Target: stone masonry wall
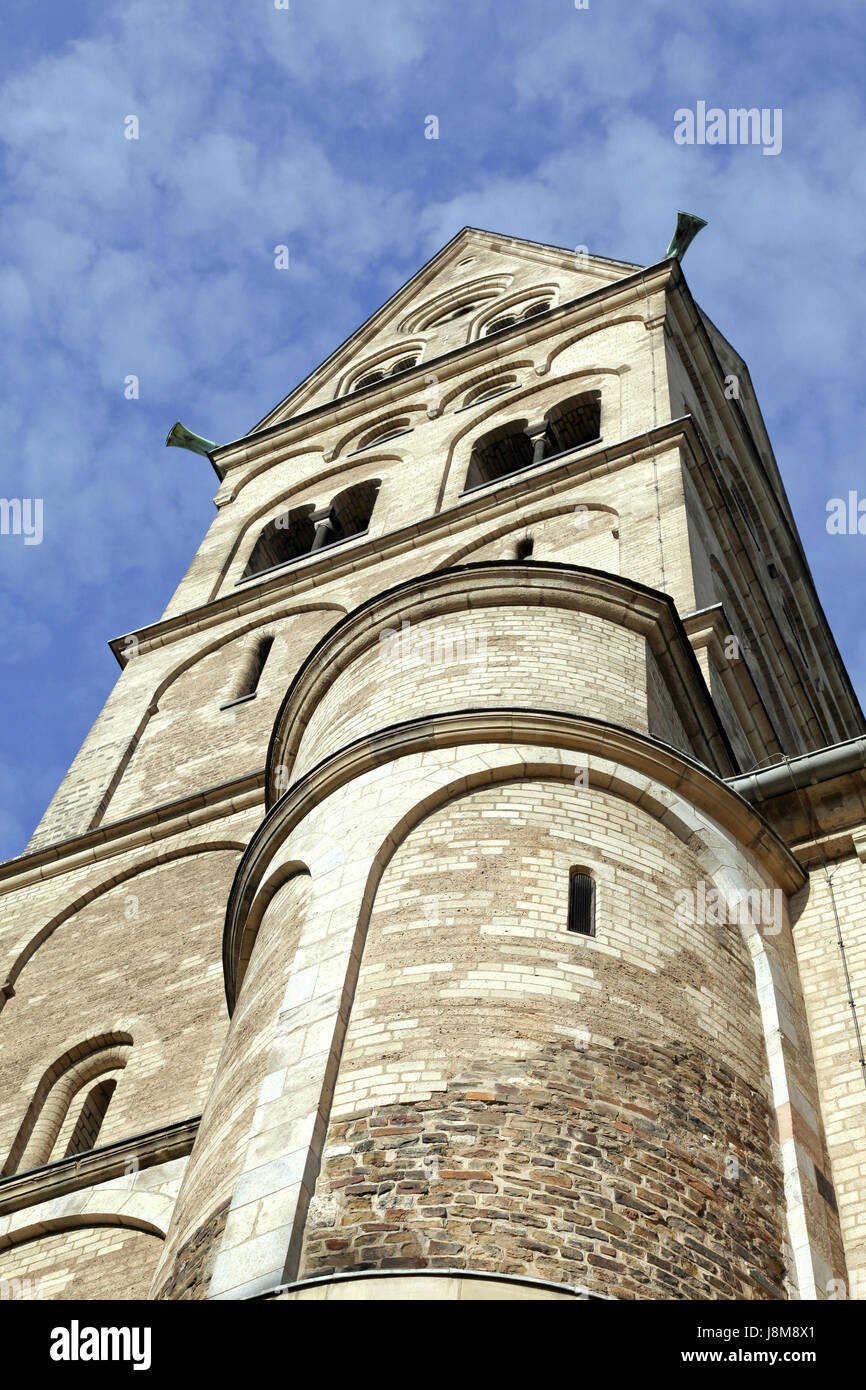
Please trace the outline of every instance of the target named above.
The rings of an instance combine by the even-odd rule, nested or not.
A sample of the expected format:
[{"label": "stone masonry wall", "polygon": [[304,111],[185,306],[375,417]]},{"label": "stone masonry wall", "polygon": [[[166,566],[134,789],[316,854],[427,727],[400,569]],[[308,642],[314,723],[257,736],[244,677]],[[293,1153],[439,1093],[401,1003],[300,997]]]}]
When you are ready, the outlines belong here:
[{"label": "stone masonry wall", "polygon": [[620,1298],[757,1299],[784,1298],[781,1218],[783,1186],[772,1154],[766,1103],[725,1065],[702,1053],[615,1037],[609,1047],[555,1043],[509,1060],[481,1055],[431,1100],[377,1107],[331,1126],[330,1148],[308,1224],[302,1277],[370,1269],[476,1269],[574,1284]]},{"label": "stone masonry wall", "polygon": [[8,1280],[9,1295],[52,1300],[137,1300],[146,1298],[149,1282],[162,1246],[160,1238],[147,1232],[122,1226],[84,1225],[52,1233],[0,1250],[0,1286]]},{"label": "stone masonry wall", "polygon": [[[468,1266],[590,1285],[628,1297],[782,1297],[781,1176],[770,1130],[764,1047],[751,963],[737,928],[678,922],[673,892],[702,878],[701,867],[679,840],[644,811],[600,790],[526,781],[475,791],[431,814],[408,835],[385,870],[377,893],[335,1092],[325,1158],[307,1224],[303,1274],[333,1269]],[[573,864],[590,870],[597,881],[597,935],[591,939],[567,932],[568,872]]]},{"label": "stone masonry wall", "polygon": [[[816,867],[809,882],[792,904],[792,919],[811,1036],[825,1131],[849,1273],[847,1297],[866,1298],[866,1099],[833,910],[824,871]],[[866,930],[862,927],[866,905],[866,869],[858,857],[853,857],[831,865],[832,884],[842,928],[853,997],[861,1020],[866,1003]]]},{"label": "stone masonry wall", "polygon": [[646,730],[646,644],[638,634],[595,615],[549,606],[515,604],[458,610],[398,627],[383,629],[378,643],[368,648],[334,679],[310,720],[302,738],[293,777],[354,738],[400,720],[432,712],[481,706],[526,706],[569,710]]}]

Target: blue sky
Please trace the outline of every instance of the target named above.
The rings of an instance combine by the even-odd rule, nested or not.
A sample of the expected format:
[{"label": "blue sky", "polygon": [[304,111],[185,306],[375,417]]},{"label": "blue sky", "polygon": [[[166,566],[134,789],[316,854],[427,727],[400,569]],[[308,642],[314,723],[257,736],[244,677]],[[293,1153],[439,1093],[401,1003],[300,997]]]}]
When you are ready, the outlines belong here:
[{"label": "blue sky", "polygon": [[[99,3],[5,0],[0,25],[5,70],[0,99],[1,496],[44,499],[42,544],[0,534],[0,859],[20,852],[118,676],[107,640],[158,618],[211,521],[216,478],[206,460],[162,445],[175,418],[218,442],[241,436],[465,223],[645,264],[662,258],[679,206],[709,220],[684,263],[693,294],[748,362],[822,599],[861,699],[866,695],[866,651],[860,618],[866,537],[827,535],[826,500],[866,486],[862,444],[866,113],[862,85],[863,16],[861,0],[814,5],[736,0],[593,0],[581,11],[569,0],[291,0],[287,11],[270,0],[103,0]],[[674,111],[697,104],[782,108],[783,146],[775,158],[755,147],[676,145]],[[289,245],[291,271],[274,270],[275,245]],[[438,116],[439,140],[424,139],[425,117]],[[138,116],[139,140],[124,139],[126,116]],[[139,399],[124,399],[127,376],[139,377]]]}]

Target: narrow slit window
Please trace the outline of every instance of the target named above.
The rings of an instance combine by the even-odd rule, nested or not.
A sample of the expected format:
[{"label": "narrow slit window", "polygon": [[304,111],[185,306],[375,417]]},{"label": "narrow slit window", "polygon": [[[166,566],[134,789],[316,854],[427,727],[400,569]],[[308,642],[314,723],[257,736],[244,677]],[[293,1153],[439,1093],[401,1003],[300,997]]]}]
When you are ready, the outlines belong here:
[{"label": "narrow slit window", "polygon": [[580,869],[573,869],[570,875],[569,890],[568,931],[587,936],[595,936],[595,882],[590,874]]},{"label": "narrow slit window", "polygon": [[220,710],[225,710],[255,698],[263,671],[273,645],[273,635],[266,635],[258,640],[252,650],[248,652],[231,699],[220,706]]},{"label": "narrow slit window", "polygon": [[252,694],[256,693],[263,671],[273,644],[273,635],[264,637],[257,642],[245,674],[241,694]]},{"label": "narrow slit window", "polygon": [[116,1079],[106,1079],[92,1088],[85,1099],[64,1156],[68,1157],[87,1152],[95,1147],[107,1110],[117,1084]]}]

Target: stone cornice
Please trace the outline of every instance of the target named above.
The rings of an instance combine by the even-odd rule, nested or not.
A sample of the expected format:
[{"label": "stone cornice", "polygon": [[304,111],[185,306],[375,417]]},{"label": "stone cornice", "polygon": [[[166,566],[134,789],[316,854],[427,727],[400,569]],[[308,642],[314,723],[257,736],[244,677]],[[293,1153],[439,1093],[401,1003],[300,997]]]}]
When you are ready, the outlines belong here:
[{"label": "stone cornice", "polygon": [[474,744],[528,744],[597,755],[648,776],[677,793],[714,819],[763,865],[787,894],[796,891],[804,881],[803,870],[764,818],[707,768],[685,754],[646,735],[603,721],[565,712],[507,707],[443,712],[403,722],[351,742],[312,768],[270,809],[242,855],[229,895],[223,943],[223,962],[229,1010],[233,1010],[236,972],[245,918],[275,850],[314,808],[345,784],[382,765],[429,748]]},{"label": "stone cornice", "polygon": [[[743,366],[761,427],[762,438],[759,446],[740,400],[727,400],[724,395],[725,368],[720,360],[707,325],[707,318],[694,299],[679,265],[676,274],[672,277],[668,301],[672,321],[683,335],[684,342],[693,345],[696,339],[702,351],[692,353],[692,358],[701,377],[702,384],[713,404],[723,418],[725,406],[734,407],[737,426],[730,435],[741,440],[751,468],[759,475],[762,485],[758,499],[768,531],[774,531],[772,508],[782,523],[787,539],[802,568],[812,606],[821,626],[823,638],[827,645],[829,661],[836,673],[854,714],[862,726],[864,716],[855,690],[840,653],[817,590],[760,410],[745,362],[729,343],[731,352]],[[702,441],[702,447],[714,472],[715,468]],[[720,338],[727,342],[715,325],[711,325]]]},{"label": "stone cornice", "polygon": [[153,844],[187,830],[202,826],[234,813],[260,805],[263,801],[264,768],[239,778],[155,807],[150,810],[98,827],[83,834],[36,850],[0,864],[0,895],[97,862],[103,859]]},{"label": "stone cornice", "polygon": [[748,741],[756,760],[768,753],[781,755],[782,748],[745,653],[741,653],[736,659],[732,659],[726,650],[726,643],[735,632],[723,604],[719,603],[682,617],[682,623],[694,650],[707,649],[739,719],[743,733]]},{"label": "stone cornice", "polygon": [[81,1188],[90,1187],[123,1176],[134,1162],[136,1169],[145,1169],[190,1154],[200,1122],[200,1115],[188,1119],[34,1169],[0,1179],[0,1217],[51,1200]]}]

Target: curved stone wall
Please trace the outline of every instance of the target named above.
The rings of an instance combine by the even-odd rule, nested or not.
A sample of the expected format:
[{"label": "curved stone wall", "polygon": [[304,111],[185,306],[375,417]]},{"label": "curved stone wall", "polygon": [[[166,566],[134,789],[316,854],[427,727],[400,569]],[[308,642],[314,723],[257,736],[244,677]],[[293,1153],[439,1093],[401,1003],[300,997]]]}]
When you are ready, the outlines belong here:
[{"label": "curved stone wall", "polygon": [[[301,1277],[372,1269],[469,1268],[578,1284],[620,1297],[782,1298],[781,1172],[771,1138],[765,1047],[751,961],[737,927],[677,921],[677,889],[696,890],[704,870],[682,842],[643,810],[601,790],[531,780],[482,789],[451,802],[418,824],[396,851],[378,886],[334,1096],[322,1170],[307,1220]],[[577,863],[597,880],[597,936],[590,940],[567,931],[568,871]]]},{"label": "curved stone wall", "polygon": [[91,1300],[140,1300],[146,1298],[151,1275],[162,1248],[160,1236],[124,1225],[86,1225],[82,1224],[36,1237],[0,1250],[0,1296],[7,1298],[86,1301]]},{"label": "curved stone wall", "polygon": [[309,880],[301,876],[289,880],[273,897],[250,960],[241,997],[234,1014],[173,1216],[169,1238],[153,1282],[154,1298],[205,1298],[216,1252],[226,1224],[229,1204],[254,1121],[262,1080],[268,1068],[269,1054],[279,1005],[292,964],[309,893]]},{"label": "curved stone wall", "polygon": [[380,628],[370,645],[336,676],[315,709],[303,734],[292,775],[298,776],[325,756],[354,739],[392,723],[443,710],[491,706],[518,706],[565,710],[595,716],[643,731],[647,730],[646,641],[641,635],[595,614],[548,606],[501,605],[472,609],[470,593],[457,611]]}]

